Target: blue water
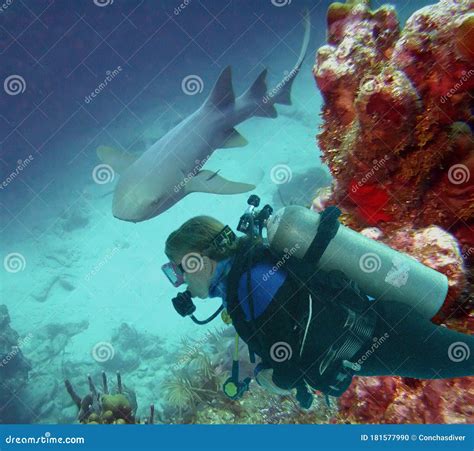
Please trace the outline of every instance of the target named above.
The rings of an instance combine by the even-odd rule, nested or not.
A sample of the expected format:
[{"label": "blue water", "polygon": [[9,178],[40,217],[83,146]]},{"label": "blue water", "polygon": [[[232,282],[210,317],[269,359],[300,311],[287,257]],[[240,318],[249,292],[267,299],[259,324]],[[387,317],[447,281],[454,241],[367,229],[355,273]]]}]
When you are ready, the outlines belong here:
[{"label": "blue water", "polygon": [[[295,63],[302,40],[301,11],[306,7],[311,11],[312,31],[309,52],[293,87],[293,107],[278,106],[278,119],[252,118],[237,127],[250,143],[244,148],[217,150],[205,169],[221,170],[220,174],[239,181],[258,181],[258,193],[264,202],[274,202],[277,188],[268,175],[277,163],[290,167],[295,177],[311,169],[319,171],[322,186],[330,183],[329,171],[321,164],[315,138],[320,122],[321,98],[311,73],[316,49],[325,43],[325,13],[330,1],[296,0],[281,8],[266,0],[115,1],[104,7],[92,2],[14,1],[3,5],[0,17],[1,80],[13,75],[21,76],[24,92],[12,96],[1,90],[0,133],[0,180],[5,182],[0,192],[1,259],[13,254],[21,270],[0,271],[1,302],[8,307],[12,327],[26,340],[21,350],[32,366],[29,383],[7,409],[1,410],[0,421],[51,422],[73,422],[76,411],[61,382],[68,376],[82,393],[87,392],[85,375],[120,370],[137,394],[140,415],[152,401],[165,412],[166,406],[161,383],[171,376],[182,337],[202,338],[201,346],[211,346],[205,335],[210,328],[201,328],[177,316],[169,300],[177,292],[161,275],[160,267],[166,260],[163,250],[167,235],[192,216],[209,213],[235,228],[246,204],[247,194],[222,197],[200,193],[191,195],[157,218],[138,224],[120,222],[111,215],[111,191],[117,179],[98,185],[91,174],[99,163],[95,151],[100,144],[140,152],[148,142],[158,138],[201,105],[224,66],[232,65],[235,93],[242,94],[264,67],[269,67],[268,85],[275,86]],[[395,1],[402,23],[418,8],[433,1]],[[183,79],[192,75],[202,80],[202,92],[186,96],[181,86]],[[202,318],[219,307],[218,299],[196,302]],[[107,361],[97,357],[97,346],[105,343],[115,356]],[[94,98],[87,98],[106,78],[109,70],[115,74]],[[230,355],[227,348],[219,350],[224,365]],[[19,165],[21,169],[13,179],[10,175]],[[4,392],[2,399],[14,399]]]}]

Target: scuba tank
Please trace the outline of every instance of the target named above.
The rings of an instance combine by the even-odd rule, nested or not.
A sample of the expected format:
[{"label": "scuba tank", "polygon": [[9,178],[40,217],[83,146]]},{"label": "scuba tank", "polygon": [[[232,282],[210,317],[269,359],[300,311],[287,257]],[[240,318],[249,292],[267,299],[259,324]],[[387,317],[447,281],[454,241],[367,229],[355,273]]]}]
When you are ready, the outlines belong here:
[{"label": "scuba tank", "polygon": [[[384,244],[366,237],[338,223],[337,231],[329,241],[316,262],[307,262],[315,264],[314,270],[320,268],[326,271],[339,270],[356,282],[363,292],[381,301],[399,301],[414,307],[424,318],[431,319],[442,307],[448,291],[448,280],[445,275],[424,265],[408,255],[397,251]],[[288,254],[301,260],[305,259],[317,233],[320,228],[321,215],[302,206],[287,206],[271,215],[265,223],[269,245],[273,252],[283,258]]]}]

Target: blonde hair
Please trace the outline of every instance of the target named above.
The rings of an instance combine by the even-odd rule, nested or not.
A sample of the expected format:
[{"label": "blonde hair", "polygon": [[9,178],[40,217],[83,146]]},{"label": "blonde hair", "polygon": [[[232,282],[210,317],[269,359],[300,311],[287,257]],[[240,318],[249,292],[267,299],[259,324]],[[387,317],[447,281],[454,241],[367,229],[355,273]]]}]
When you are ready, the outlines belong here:
[{"label": "blonde hair", "polygon": [[207,256],[212,259],[218,261],[225,259],[235,254],[239,245],[240,238],[224,249],[220,250],[216,249],[212,244],[213,241],[225,225],[213,217],[202,215],[190,219],[169,235],[166,241],[165,248],[165,253],[171,261],[178,261],[189,253],[194,252]]}]

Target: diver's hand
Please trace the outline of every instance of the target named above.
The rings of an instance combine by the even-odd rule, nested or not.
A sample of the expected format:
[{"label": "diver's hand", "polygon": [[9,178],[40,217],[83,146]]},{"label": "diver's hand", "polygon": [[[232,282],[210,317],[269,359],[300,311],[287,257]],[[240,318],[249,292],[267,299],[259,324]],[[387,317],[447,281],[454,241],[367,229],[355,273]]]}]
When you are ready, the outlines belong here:
[{"label": "diver's hand", "polygon": [[173,305],[178,314],[183,317],[188,316],[193,314],[196,309],[195,305],[193,304],[189,290],[187,290],[184,292],[179,294],[175,297],[172,300]]}]

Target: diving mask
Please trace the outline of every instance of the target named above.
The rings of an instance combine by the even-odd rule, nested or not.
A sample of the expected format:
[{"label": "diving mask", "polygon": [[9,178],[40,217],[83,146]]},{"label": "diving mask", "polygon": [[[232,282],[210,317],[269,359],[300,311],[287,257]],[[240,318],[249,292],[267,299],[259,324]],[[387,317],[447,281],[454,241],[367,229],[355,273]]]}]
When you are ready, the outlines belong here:
[{"label": "diving mask", "polygon": [[178,263],[178,265],[173,262],[169,262],[164,264],[163,264],[161,268],[164,273],[168,279],[174,287],[178,287],[184,283],[184,270],[182,265]]}]

